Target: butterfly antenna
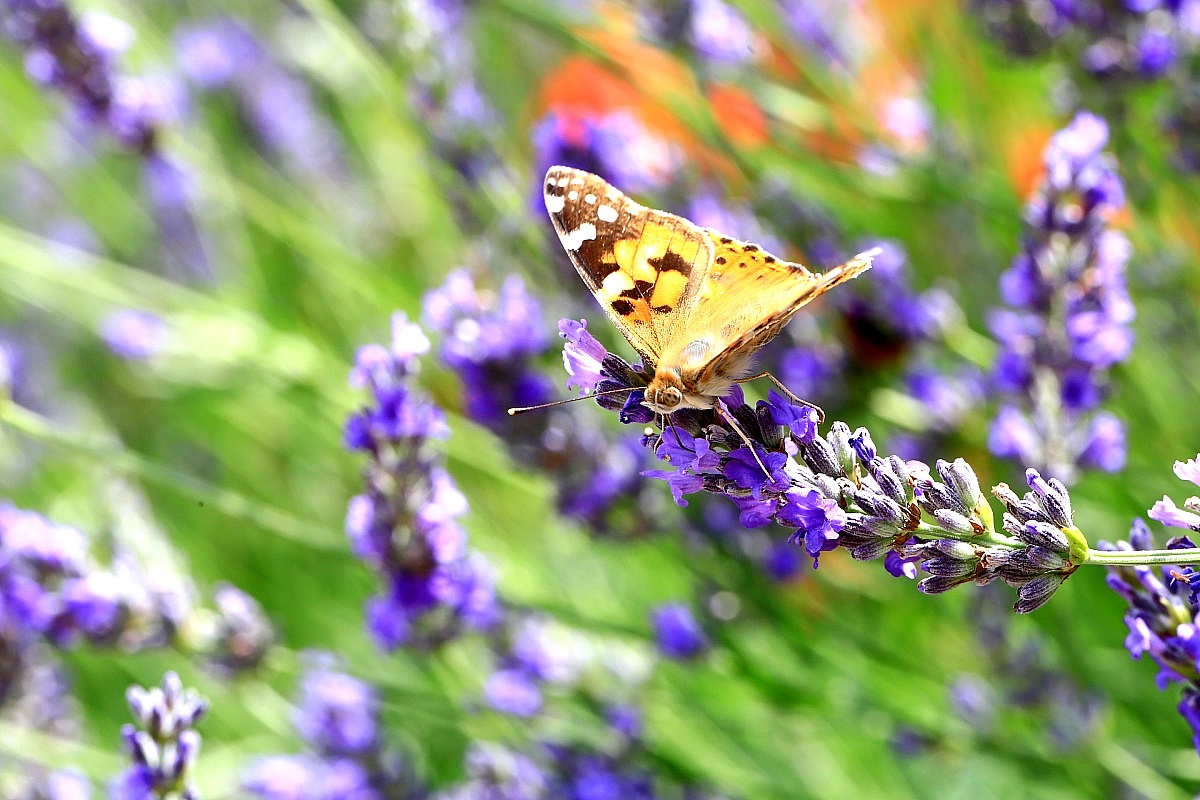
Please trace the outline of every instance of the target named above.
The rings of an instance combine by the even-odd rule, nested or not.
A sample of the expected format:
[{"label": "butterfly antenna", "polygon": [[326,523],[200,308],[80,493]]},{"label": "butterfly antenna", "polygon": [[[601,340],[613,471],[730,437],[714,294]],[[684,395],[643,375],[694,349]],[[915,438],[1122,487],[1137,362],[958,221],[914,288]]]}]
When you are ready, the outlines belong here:
[{"label": "butterfly antenna", "polygon": [[558,406],[582,400],[592,399],[598,397],[616,394],[623,392],[631,392],[640,387],[626,387],[622,388],[597,392],[577,397],[571,398],[525,407],[514,407],[507,409],[507,415],[512,416],[531,411]]},{"label": "butterfly antenna", "polygon": [[714,407],[719,415],[729,423],[749,448],[755,460],[769,480],[773,477],[759,456],[752,442],[733,416],[730,412],[722,409],[719,403]]}]

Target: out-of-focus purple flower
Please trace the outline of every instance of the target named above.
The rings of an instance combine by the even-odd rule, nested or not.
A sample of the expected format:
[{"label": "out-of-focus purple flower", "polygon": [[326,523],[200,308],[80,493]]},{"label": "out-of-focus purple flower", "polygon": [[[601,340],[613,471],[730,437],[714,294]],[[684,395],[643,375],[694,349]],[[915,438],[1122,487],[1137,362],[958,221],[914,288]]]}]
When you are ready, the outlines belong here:
[{"label": "out-of-focus purple flower", "polygon": [[1144,79],[1151,80],[1162,76],[1175,65],[1178,55],[1178,40],[1192,37],[1189,2],[1128,2],[1111,4],[1067,2],[1042,3],[1037,0],[976,0],[972,4],[987,25],[989,32],[1015,54],[1026,56],[1043,52],[1055,45],[1079,62],[1082,69],[1098,80]]},{"label": "out-of-focus purple flower", "polygon": [[500,745],[486,742],[472,742],[465,758],[467,778],[462,784],[436,796],[438,800],[548,800],[564,795],[551,795],[550,788],[551,777],[535,759]]},{"label": "out-of-focus purple flower", "polygon": [[1068,476],[1081,466],[1115,469],[1124,464],[1124,433],[1116,417],[1094,413],[1105,394],[1108,369],[1130,355],[1134,310],[1125,287],[1124,266],[1129,257],[1129,244],[1121,233],[1107,228],[1107,217],[1124,203],[1123,187],[1104,149],[1108,140],[1107,124],[1097,116],[1084,112],[1053,137],[1045,152],[1046,178],[1026,207],[1022,249],[1000,282],[1010,308],[992,316],[992,329],[1001,346],[993,371],[995,385],[1007,395],[992,429],[991,450]]},{"label": "out-of-focus purple flower", "polygon": [[113,18],[93,16],[82,22],[62,0],[7,0],[1,17],[6,31],[26,52],[26,72],[36,81],[62,91],[74,105],[79,116],[85,123],[110,132],[125,146],[139,153],[154,151],[157,120],[148,106],[140,108],[120,96],[114,58],[128,45],[132,30]]},{"label": "out-of-focus purple flower", "polygon": [[193,690],[184,688],[176,673],[167,672],[159,687],[148,689],[131,685],[126,696],[137,725],[124,725],[122,735],[132,765],[113,780],[109,788],[109,797],[121,800],[146,800],[178,792],[180,797],[197,797],[197,793],[189,777],[199,753],[200,738],[194,727],[208,711],[208,704]]},{"label": "out-of-focus purple flower", "polygon": [[228,583],[219,583],[213,590],[214,609],[216,614],[211,643],[207,649],[210,662],[216,669],[227,675],[233,675],[256,668],[262,662],[275,639],[274,630],[258,602],[248,594]]},{"label": "out-of-focus purple flower", "polygon": [[485,685],[484,693],[490,706],[500,712],[523,718],[532,716],[542,707],[542,694],[533,678],[523,669],[499,669],[491,675]]},{"label": "out-of-focus purple flower", "polygon": [[301,696],[294,718],[294,724],[301,738],[315,751],[325,757],[361,757],[377,749],[379,733],[379,702],[374,689],[365,683],[347,674],[333,670],[329,664],[319,663],[306,673],[301,684]]},{"label": "out-of-focus purple flower", "polygon": [[368,627],[380,646],[389,650],[402,645],[429,647],[443,643],[465,629],[489,628],[498,613],[490,569],[485,560],[465,547],[466,536],[455,520],[468,509],[464,497],[427,445],[430,439],[447,435],[442,412],[415,389],[413,378],[418,366],[417,354],[429,344],[400,313],[393,317],[393,348],[371,345],[360,348],[350,382],[371,391],[373,404],[350,416],[343,435],[348,448],[368,454],[364,493],[350,500],[345,527],[354,552],[380,572],[387,586],[383,595],[368,602]]},{"label": "out-of-focus purple flower", "polygon": [[658,607],[651,616],[655,639],[660,650],[666,657],[678,660],[687,660],[695,658],[706,652],[709,647],[708,639],[687,606],[683,604],[671,603]]},{"label": "out-of-focus purple flower", "polygon": [[662,188],[675,176],[681,159],[680,152],[674,144],[652,132],[632,112],[619,110],[596,116],[582,116],[565,112],[551,113],[536,125],[533,136],[537,174],[541,175],[551,166],[558,164],[586,170],[600,175],[626,192],[637,193]]},{"label": "out-of-focus purple flower", "polygon": [[295,173],[306,177],[339,178],[344,172],[343,146],[335,128],[321,111],[307,84],[290,73],[273,58],[244,24],[230,17],[219,17],[202,23],[183,26],[175,31],[176,57],[182,70],[200,88],[210,90],[229,88],[235,93],[243,114],[267,151]]},{"label": "out-of-focus purple flower", "polygon": [[756,243],[763,249],[776,253],[784,252],[786,245],[778,236],[770,231],[748,205],[742,202],[721,198],[713,187],[709,186],[691,193],[683,215],[699,226],[721,231],[736,231],[739,238]]},{"label": "out-of-focus purple flower", "polygon": [[459,375],[464,385],[464,404],[468,417],[494,428],[511,422],[506,409],[543,403],[551,398],[550,382],[534,369],[533,361],[547,350],[550,342],[544,331],[539,305],[518,276],[507,276],[497,293],[480,289],[466,270],[459,269],[451,273],[443,285],[427,294],[424,301],[424,316],[429,326],[442,335],[440,358]]},{"label": "out-of-focus purple flower", "polygon": [[690,0],[688,38],[699,55],[716,63],[731,64],[744,64],[755,56],[755,35],[746,18],[734,8],[721,0]]},{"label": "out-of-focus purple flower", "polygon": [[112,313],[102,321],[101,333],[106,344],[113,353],[126,360],[143,360],[151,358],[161,352],[169,334],[168,325],[163,318],[151,312],[135,309],[123,309]]},{"label": "out-of-focus purple flower", "polygon": [[800,43],[820,59],[831,65],[845,68],[850,66],[851,57],[857,55],[849,50],[857,44],[855,32],[847,22],[845,4],[826,0],[786,0],[782,7],[789,27]]},{"label": "out-of-focus purple flower", "polygon": [[[1182,528],[1200,533],[1200,498],[1190,496],[1180,509],[1170,497],[1164,495],[1147,513],[1151,518],[1168,526]],[[1174,467],[1175,474],[1182,479],[1198,483],[1200,456],[1186,462],[1176,461]]]},{"label": "out-of-focus purple flower", "polygon": [[301,686],[301,695],[295,717],[298,732],[309,749],[298,755],[272,755],[256,760],[243,775],[241,781],[243,790],[263,800],[417,800],[428,796],[427,789],[415,780],[405,759],[385,747],[379,722],[379,704],[376,690],[358,679],[336,670],[334,656],[324,653],[313,653]]}]

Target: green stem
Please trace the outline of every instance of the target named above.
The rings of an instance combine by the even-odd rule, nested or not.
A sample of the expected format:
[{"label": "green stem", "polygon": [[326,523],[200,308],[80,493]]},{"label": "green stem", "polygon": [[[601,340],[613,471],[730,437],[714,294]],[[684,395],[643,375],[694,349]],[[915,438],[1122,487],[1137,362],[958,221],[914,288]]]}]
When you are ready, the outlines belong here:
[{"label": "green stem", "polygon": [[1160,550],[1126,550],[1105,551],[1089,549],[1084,563],[1091,564],[1126,566],[1179,565],[1200,564],[1200,550],[1188,548],[1186,549]]},{"label": "green stem", "polygon": [[915,532],[922,537],[952,539],[974,544],[1020,549],[1025,548],[1027,544],[1018,539],[994,532],[976,533],[960,533],[947,530],[939,526],[921,521]]}]

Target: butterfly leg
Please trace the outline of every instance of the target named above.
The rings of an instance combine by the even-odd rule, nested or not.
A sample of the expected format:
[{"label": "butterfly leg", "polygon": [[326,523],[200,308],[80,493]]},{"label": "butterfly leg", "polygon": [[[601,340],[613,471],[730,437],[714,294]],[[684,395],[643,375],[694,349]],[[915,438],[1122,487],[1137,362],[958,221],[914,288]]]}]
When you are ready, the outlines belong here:
[{"label": "butterfly leg", "polygon": [[735,383],[739,384],[766,377],[770,379],[785,396],[790,401],[796,404],[812,408],[818,413],[818,422],[823,422],[825,418],[825,414],[822,408],[816,404],[798,397],[774,375],[766,370],[761,373],[736,380]]},{"label": "butterfly leg", "polygon": [[733,416],[719,403],[713,407],[721,417],[730,424],[733,429],[745,443],[750,450],[755,460],[769,480],[773,477],[759,456],[752,442]]}]

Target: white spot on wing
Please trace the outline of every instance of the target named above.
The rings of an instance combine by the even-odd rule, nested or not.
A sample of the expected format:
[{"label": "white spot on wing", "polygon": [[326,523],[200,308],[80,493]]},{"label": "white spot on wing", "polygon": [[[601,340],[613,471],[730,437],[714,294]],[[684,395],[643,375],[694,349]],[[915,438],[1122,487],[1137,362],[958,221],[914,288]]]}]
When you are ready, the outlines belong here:
[{"label": "white spot on wing", "polygon": [[597,199],[595,195],[591,193],[589,193],[584,196],[584,201],[589,204],[595,204]]},{"label": "white spot on wing", "polygon": [[597,208],[597,215],[602,221],[610,223],[615,222],[618,216],[616,210],[610,206],[606,205],[602,205]]},{"label": "white spot on wing", "polygon": [[566,187],[569,182],[569,178],[563,177],[558,180],[558,187]]},{"label": "white spot on wing", "polygon": [[578,199],[579,195],[576,190],[571,190],[567,196],[570,200],[575,201]]},{"label": "white spot on wing", "polygon": [[545,194],[545,200],[546,206],[549,212],[553,214],[561,213],[564,209],[565,205],[565,199],[560,195]]},{"label": "white spot on wing", "polygon": [[597,231],[594,224],[585,222],[580,224],[575,230],[562,235],[561,239],[565,248],[569,250],[578,250],[585,241],[595,240],[597,235]]}]

